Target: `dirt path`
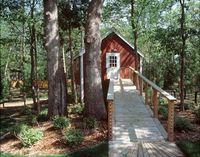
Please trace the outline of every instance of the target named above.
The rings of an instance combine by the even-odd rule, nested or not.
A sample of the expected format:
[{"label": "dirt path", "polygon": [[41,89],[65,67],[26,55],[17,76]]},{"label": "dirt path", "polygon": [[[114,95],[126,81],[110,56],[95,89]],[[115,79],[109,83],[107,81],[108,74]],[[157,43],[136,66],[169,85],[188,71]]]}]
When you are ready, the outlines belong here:
[{"label": "dirt path", "polygon": [[[17,107],[24,106],[24,104],[23,100],[18,100],[20,101],[6,102],[4,103],[4,107]],[[26,102],[27,107],[28,106],[32,104],[33,104],[33,103],[32,99],[27,99]],[[40,101],[44,101],[48,99],[46,98],[41,98]],[[3,104],[0,104],[0,108],[3,108]]]}]

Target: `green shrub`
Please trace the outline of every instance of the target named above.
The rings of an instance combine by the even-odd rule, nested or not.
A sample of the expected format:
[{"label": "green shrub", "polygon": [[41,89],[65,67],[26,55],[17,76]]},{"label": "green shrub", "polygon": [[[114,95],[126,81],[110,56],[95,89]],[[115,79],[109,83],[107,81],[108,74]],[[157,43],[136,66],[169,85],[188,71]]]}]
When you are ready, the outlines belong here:
[{"label": "green shrub", "polygon": [[21,123],[20,124],[16,124],[13,129],[13,133],[18,137],[21,142],[23,146],[27,147],[32,145],[41,139],[42,139],[43,133],[37,129],[30,128],[28,125]]},{"label": "green shrub", "polygon": [[25,129],[18,134],[18,138],[19,138],[21,142],[24,147],[28,147],[32,145],[38,141],[42,139],[43,135],[42,131],[41,131],[37,129],[31,128],[27,128],[29,129]]},{"label": "green shrub", "polygon": [[38,121],[46,121],[47,119],[48,109],[46,108],[42,110],[39,114],[37,118]]},{"label": "green shrub", "polygon": [[9,80],[5,78],[4,77],[1,81],[2,88],[1,89],[1,94],[0,92],[1,96],[0,99],[2,99],[8,97],[10,95],[10,91]]},{"label": "green shrub", "polygon": [[177,141],[176,143],[183,152],[185,155],[185,156],[192,157],[200,157],[200,140],[194,140],[196,141],[188,140],[180,140],[182,141]]},{"label": "green shrub", "polygon": [[158,102],[159,100],[159,105],[164,105],[168,104],[167,100],[161,97],[159,97]]},{"label": "green shrub", "polygon": [[183,106],[185,111],[186,110],[193,108],[192,107],[192,105],[187,103],[185,103],[182,105],[181,103],[177,103],[179,104],[176,104],[175,108],[180,109],[182,109]]},{"label": "green shrub", "polygon": [[158,113],[162,115],[164,119],[167,119],[168,117],[168,111],[167,107],[161,106],[160,106],[158,110]]},{"label": "green shrub", "polygon": [[63,116],[59,117],[60,116],[55,116],[53,119],[53,124],[55,128],[63,129],[64,128],[68,127],[70,122],[69,123],[69,119]]},{"label": "green shrub", "polygon": [[195,110],[196,121],[200,123],[200,105],[196,107]]},{"label": "green shrub", "polygon": [[23,123],[18,123],[20,124],[17,124],[13,127],[12,132],[17,136],[22,132],[25,130],[26,130],[30,127],[28,125]]},{"label": "green shrub", "polygon": [[97,125],[97,123],[96,118],[92,117],[86,117],[88,118],[84,118],[84,123],[86,128],[91,129],[96,127]]},{"label": "green shrub", "polygon": [[72,107],[71,109],[71,113],[76,114],[82,114],[83,110],[83,107],[79,104],[77,105]]},{"label": "green shrub", "polygon": [[25,107],[22,111],[21,113],[24,115],[28,115],[33,114],[33,110],[31,108],[27,107]]},{"label": "green shrub", "polygon": [[37,116],[33,114],[30,114],[27,118],[26,120],[28,124],[36,124],[37,122]]},{"label": "green shrub", "polygon": [[183,131],[181,130],[187,131],[195,129],[194,128],[194,127],[189,119],[181,117],[176,117],[175,120],[175,129],[179,130],[177,131]]},{"label": "green shrub", "polygon": [[81,130],[77,129],[67,129],[64,134],[64,138],[66,143],[70,146],[74,145],[78,145],[82,143],[83,139],[83,134]]}]

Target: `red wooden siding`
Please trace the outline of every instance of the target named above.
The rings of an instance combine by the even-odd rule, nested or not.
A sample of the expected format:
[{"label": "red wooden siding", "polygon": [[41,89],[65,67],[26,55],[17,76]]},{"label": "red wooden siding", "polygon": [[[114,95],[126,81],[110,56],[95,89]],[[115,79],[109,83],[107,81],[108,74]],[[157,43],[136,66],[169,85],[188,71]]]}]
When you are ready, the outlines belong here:
[{"label": "red wooden siding", "polygon": [[[107,37],[102,40],[101,49],[101,65],[102,75],[102,79],[104,82],[107,78],[106,69],[106,52],[112,53],[114,49],[115,51],[119,53],[120,53],[120,78],[129,78],[130,74],[128,68],[130,66],[134,68],[135,68],[135,53],[133,53],[133,49],[117,35],[114,32],[110,34]],[[77,84],[80,84],[80,65],[79,67],[80,61],[80,57],[77,57],[74,61],[74,68],[75,76],[75,80]],[[138,53],[138,57],[140,60],[140,57]]]},{"label": "red wooden siding", "polygon": [[127,68],[130,66],[134,68],[135,68],[135,54],[133,53],[133,49],[119,37],[114,33],[109,34],[107,37],[102,40],[101,51],[102,49],[101,58],[101,63],[102,75],[102,79],[105,80],[107,79],[106,68],[106,52],[112,53],[113,51],[114,50],[118,50],[116,51],[120,53],[120,69],[121,67],[120,76],[122,78],[128,78],[130,74]]}]

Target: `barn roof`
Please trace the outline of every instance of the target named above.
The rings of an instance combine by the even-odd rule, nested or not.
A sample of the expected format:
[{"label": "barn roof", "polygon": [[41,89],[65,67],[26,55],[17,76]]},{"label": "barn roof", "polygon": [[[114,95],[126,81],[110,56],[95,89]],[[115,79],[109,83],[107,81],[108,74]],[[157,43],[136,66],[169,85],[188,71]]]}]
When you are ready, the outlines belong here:
[{"label": "barn roof", "polygon": [[[131,44],[118,32],[117,31],[115,28],[112,28],[111,30],[106,33],[102,36],[102,40],[103,40],[109,36],[110,34],[114,33],[116,35],[130,47],[134,50],[134,46]],[[144,55],[139,51],[137,51],[138,54],[143,58],[144,58]]]}]

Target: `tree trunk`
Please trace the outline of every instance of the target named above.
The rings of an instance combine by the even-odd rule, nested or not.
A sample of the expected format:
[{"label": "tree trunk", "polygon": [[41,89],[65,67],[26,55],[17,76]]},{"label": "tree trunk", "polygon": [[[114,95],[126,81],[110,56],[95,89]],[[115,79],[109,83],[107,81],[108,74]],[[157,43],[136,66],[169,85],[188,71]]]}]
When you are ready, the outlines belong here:
[{"label": "tree trunk", "polygon": [[[35,44],[35,28],[33,20],[30,27],[30,37],[31,35],[30,44],[30,48],[31,64],[31,77],[30,75],[31,85],[32,97],[33,101],[34,109],[36,109],[36,99],[35,86],[34,82],[35,78],[35,58],[36,48],[34,42]],[[33,18],[34,14],[33,16],[34,12],[33,14],[34,10],[34,0],[33,0],[31,6],[31,17],[32,21],[34,17]]]},{"label": "tree trunk", "polygon": [[184,11],[185,5],[185,0],[179,0],[181,7],[181,18],[180,22],[181,26],[181,31],[182,45],[180,55],[180,65],[181,63],[180,68],[180,99],[181,109],[184,110],[184,70],[185,62],[184,64],[185,54],[185,45],[186,41],[185,30],[185,9]]},{"label": "tree trunk", "polygon": [[[66,65],[67,67],[66,60],[66,54],[64,45],[64,41],[61,45],[62,51],[62,59],[63,57],[62,61],[64,70],[64,82],[66,82],[65,86],[66,90],[66,99],[68,100],[69,99],[68,94],[68,84],[67,79],[68,81],[67,76],[67,69]],[[68,103],[67,100],[66,103]]]},{"label": "tree trunk", "polygon": [[135,65],[136,63],[135,68],[139,73],[139,60],[137,50],[137,44],[138,34],[136,29],[134,32],[134,47],[135,55],[136,59],[135,57]]},{"label": "tree trunk", "polygon": [[87,20],[86,26],[85,41],[85,49],[86,51],[84,55],[84,75],[85,77],[84,82],[85,104],[85,108],[84,112],[85,116],[93,116],[97,118],[98,120],[107,118],[106,117],[106,113],[105,104],[104,100],[102,87],[101,72],[100,55],[101,49],[101,43],[99,26],[101,21],[101,16],[102,10],[103,0],[92,0],[89,4]]},{"label": "tree trunk", "polygon": [[[21,44],[21,66],[20,64],[21,75],[20,80],[24,80],[23,76],[24,78],[23,70],[24,72],[24,68],[25,54],[25,21],[23,21],[22,24],[22,29]],[[22,1],[23,12],[23,16],[25,16],[25,3],[26,2]]]},{"label": "tree trunk", "polygon": [[37,56],[36,39],[36,32],[35,25],[34,14],[35,4],[35,0],[32,1],[31,10],[31,17],[32,21],[30,30],[31,38],[30,47],[31,63],[31,83],[32,97],[33,101],[34,109],[39,115],[40,109],[40,104],[38,91],[37,80]]},{"label": "tree trunk", "polygon": [[197,99],[198,91],[196,90],[194,95],[195,95],[194,101],[197,105]]},{"label": "tree trunk", "polygon": [[67,113],[66,92],[66,84],[63,66],[63,64],[61,61],[61,59],[59,51],[59,43],[58,22],[58,18],[57,1],[55,0],[54,1],[50,0],[44,0],[44,24],[45,44],[45,48],[47,52],[47,56],[48,76],[48,118],[53,117],[57,115],[64,115]]},{"label": "tree trunk", "polygon": [[[137,30],[136,21],[134,19],[136,15],[135,14],[135,9],[134,4],[135,6],[135,0],[131,0],[131,23],[133,32],[134,44],[135,60],[135,67],[136,71],[140,72],[139,71],[139,62],[137,50],[137,44],[138,34]],[[137,89],[139,84],[139,79],[137,75],[136,74],[135,82]]]},{"label": "tree trunk", "polygon": [[77,99],[77,93],[75,83],[74,71],[73,64],[73,56],[72,43],[71,28],[72,30],[71,26],[71,22],[69,25],[69,43],[70,55],[70,59],[71,73],[71,87],[72,95],[75,97],[73,97],[76,104],[78,100]]}]

